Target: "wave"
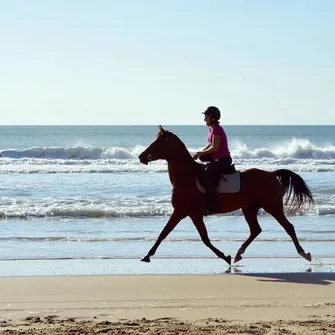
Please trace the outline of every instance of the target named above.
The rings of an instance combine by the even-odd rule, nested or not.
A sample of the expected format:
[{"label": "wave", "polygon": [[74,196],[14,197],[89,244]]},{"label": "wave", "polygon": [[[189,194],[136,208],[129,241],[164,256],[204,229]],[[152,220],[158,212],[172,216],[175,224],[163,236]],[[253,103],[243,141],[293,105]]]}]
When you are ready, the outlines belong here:
[{"label": "wave", "polygon": [[106,161],[106,164],[90,164],[84,165],[80,164],[72,165],[66,165],[62,164],[56,165],[40,164],[42,165],[32,164],[26,164],[0,165],[0,174],[60,174],[83,173],[144,173],[155,172],[159,173],[163,172],[167,172],[167,168],[166,164],[151,164],[150,167],[134,163],[128,162],[128,164],[114,164]]},{"label": "wave", "polygon": [[2,197],[0,200],[0,218],[8,219],[13,218],[27,219],[32,218],[99,218],[146,217],[165,216],[170,215],[172,211],[169,197],[161,197],[153,198],[149,197],[141,198],[128,198],[102,199],[80,198],[59,198],[31,199],[15,199]]},{"label": "wave", "polygon": [[[129,148],[115,147],[76,146],[67,148],[59,147],[35,147],[23,150],[13,149],[0,150],[0,174],[25,173],[29,174],[62,173],[118,173],[127,172],[131,173],[142,172],[167,172],[167,165],[165,161],[155,161],[146,166],[139,162],[138,155],[145,149],[142,145]],[[237,143],[233,145],[231,152],[236,167],[241,170],[253,167],[257,167],[269,170],[277,168],[286,168],[290,167],[297,171],[308,172],[335,172],[335,145],[318,146],[305,139],[294,139],[290,141],[270,148],[263,147],[250,149],[245,143]],[[190,149],[190,153],[192,154],[199,149]]]},{"label": "wave", "polygon": [[27,149],[20,150],[14,149],[8,149],[0,151],[0,156],[4,158],[20,159],[27,158],[33,158],[51,160],[59,159],[66,160],[85,160],[110,159],[114,158],[117,159],[133,159],[138,157],[138,156],[145,148],[140,146],[136,146],[132,148],[110,147],[79,146],[76,146],[67,148],[59,147],[34,147]]},{"label": "wave", "polygon": [[324,160],[331,161],[335,160],[335,145],[330,144],[322,146],[318,146],[314,144],[307,139],[302,139],[292,138],[290,141],[274,145],[270,148],[263,147],[250,150],[246,144],[242,143],[237,143],[232,153],[234,158],[245,159],[260,159],[264,158],[279,159],[298,159],[302,160],[304,159],[308,160],[312,159],[317,160]]},{"label": "wave", "polygon": [[[123,197],[112,199],[108,198],[104,199],[78,198],[43,198],[45,199],[0,198],[0,218],[5,219],[55,218],[80,218],[84,219],[101,218],[142,218],[167,217],[171,215],[172,211],[170,196],[163,196],[159,197],[137,197],[129,198]],[[319,202],[316,206],[309,209],[303,209],[296,215],[303,216],[314,216],[335,215],[335,203]],[[242,216],[241,210],[238,210],[224,215],[226,216]],[[269,215],[263,211],[260,211],[259,215]]]},{"label": "wave", "polygon": [[[85,165],[81,164],[70,165],[58,164],[60,165],[36,164],[14,164],[0,165],[0,175],[21,174],[64,174],[83,173],[87,174],[104,173],[108,174],[121,173],[167,173],[167,164],[164,162],[157,163],[153,162],[147,166],[134,162],[128,162],[128,164],[115,164],[107,161],[105,164],[89,164]],[[251,168],[256,167],[263,170],[272,171],[276,169],[290,169],[296,172],[335,172],[335,165],[317,165],[317,162],[303,163],[297,161],[291,164],[282,162],[268,161],[269,162],[255,160],[246,162],[246,161],[233,160],[237,170],[242,171]]]},{"label": "wave", "polygon": [[[22,150],[14,149],[6,149],[0,151],[0,156],[4,158],[20,159],[27,158],[35,158],[49,160],[84,160],[115,159],[123,160],[132,159],[138,159],[139,154],[146,148],[143,146],[138,145],[130,148],[114,147],[75,146],[66,148],[60,147],[34,147]],[[290,141],[273,146],[269,148],[264,147],[251,149],[244,143],[238,143],[234,144],[231,153],[234,159],[296,159],[313,159],[331,161],[335,162],[335,145],[330,144],[322,146],[318,146],[314,144],[307,139],[302,139],[292,138]],[[191,154],[198,150],[198,148],[189,148]]]}]

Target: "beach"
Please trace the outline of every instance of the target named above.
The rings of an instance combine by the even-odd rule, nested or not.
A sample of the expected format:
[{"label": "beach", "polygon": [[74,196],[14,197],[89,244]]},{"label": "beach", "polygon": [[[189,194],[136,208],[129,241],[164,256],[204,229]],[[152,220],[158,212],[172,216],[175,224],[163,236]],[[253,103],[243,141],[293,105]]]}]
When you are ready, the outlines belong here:
[{"label": "beach", "polygon": [[[150,264],[139,261],[153,245],[172,212],[171,191],[166,162],[158,161],[143,166],[137,157],[155,138],[158,127],[150,126],[26,126],[7,126],[0,133],[0,243],[0,334],[62,335],[67,334],[264,334],[272,335],[292,334],[335,334],[335,254],[334,249],[335,173],[334,126],[227,126],[231,152],[238,171],[256,167],[267,170],[288,169],[299,174],[311,189],[316,202],[311,208],[305,208],[287,218],[294,226],[302,247],[314,257],[310,263],[299,256],[289,236],[273,217],[260,210],[259,221],[263,231],[247,249],[241,261],[230,268],[204,245],[191,220],[187,218],[181,222],[160,246]],[[233,257],[249,235],[249,228],[240,210],[231,213],[206,217],[205,222],[212,243],[224,253]],[[168,128],[181,138],[192,154],[202,147],[207,128],[200,126],[172,126]]]},{"label": "beach", "polygon": [[335,333],[335,273],[300,273],[193,275],[65,276],[29,277],[0,277],[0,334],[95,334],[99,333],[122,334],[180,334],[184,333],[203,334],[326,334]]},{"label": "beach", "polygon": [[335,335],[335,94],[334,1],[86,1],[0,0],[0,207],[0,335],[179,335]]}]

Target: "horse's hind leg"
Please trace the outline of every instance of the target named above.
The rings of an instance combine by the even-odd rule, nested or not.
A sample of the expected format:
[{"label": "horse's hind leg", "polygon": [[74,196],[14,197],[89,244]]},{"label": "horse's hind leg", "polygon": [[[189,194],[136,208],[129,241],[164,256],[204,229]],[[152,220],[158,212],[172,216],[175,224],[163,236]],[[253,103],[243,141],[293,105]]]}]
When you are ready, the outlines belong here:
[{"label": "horse's hind leg", "polygon": [[272,203],[271,205],[267,204],[266,206],[263,206],[264,210],[274,217],[285,230],[287,233],[291,238],[294,244],[299,255],[300,255],[307,260],[309,261],[313,260],[310,253],[306,253],[302,247],[301,246],[296,235],[295,229],[293,225],[289,222],[284,213],[283,208],[282,201],[281,204],[276,203],[276,204]]},{"label": "horse's hind leg", "polygon": [[249,206],[241,209],[247,222],[249,226],[250,232],[250,234],[248,238],[242,245],[239,249],[235,257],[234,262],[235,263],[241,260],[242,260],[242,255],[255,238],[262,232],[262,230],[258,222],[257,218],[257,214],[260,208],[260,206],[255,204],[253,204]]},{"label": "horse's hind leg", "polygon": [[202,215],[195,214],[191,214],[190,216],[194,224],[197,229],[202,240],[205,245],[209,248],[220,258],[224,260],[230,265],[231,265],[231,257],[230,255],[226,256],[219,250],[215,247],[214,247],[209,238],[205,224],[204,224]]}]

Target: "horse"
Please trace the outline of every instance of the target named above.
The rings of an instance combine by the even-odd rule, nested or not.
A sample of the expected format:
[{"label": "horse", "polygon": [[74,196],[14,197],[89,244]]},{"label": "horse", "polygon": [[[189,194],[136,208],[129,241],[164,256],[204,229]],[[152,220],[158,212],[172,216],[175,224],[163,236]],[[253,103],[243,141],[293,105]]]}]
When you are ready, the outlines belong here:
[{"label": "horse", "polygon": [[[257,218],[258,213],[261,208],[274,217],[291,238],[295,246],[297,253],[308,261],[312,260],[311,254],[304,251],[299,242],[293,225],[288,220],[284,213],[284,205],[287,205],[285,212],[295,213],[306,204],[310,205],[314,203],[312,194],[302,177],[286,168],[273,171],[267,171],[255,168],[240,171],[240,190],[236,193],[219,193],[219,210],[212,214],[226,213],[241,209],[250,230],[250,235],[237,251],[234,261],[235,263],[240,261],[247,248],[262,231]],[[183,218],[190,217],[200,236],[203,243],[219,257],[231,265],[231,255],[227,256],[213,245],[208,236],[207,229],[204,223],[204,217],[206,209],[206,195],[200,191],[196,185],[196,180],[202,172],[204,164],[196,162],[187,149],[184,143],[173,133],[158,125],[159,131],[153,143],[139,155],[140,162],[146,165],[150,162],[157,160],[167,160],[169,178],[172,185],[172,200],[173,211],[165,226],[162,230],[153,246],[141,261],[150,263],[150,257],[155,254],[160,244]]]}]

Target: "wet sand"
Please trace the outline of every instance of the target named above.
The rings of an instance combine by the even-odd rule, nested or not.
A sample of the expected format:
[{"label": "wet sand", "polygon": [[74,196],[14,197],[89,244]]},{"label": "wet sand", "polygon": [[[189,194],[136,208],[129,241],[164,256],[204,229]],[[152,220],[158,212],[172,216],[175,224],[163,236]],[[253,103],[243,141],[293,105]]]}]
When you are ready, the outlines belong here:
[{"label": "wet sand", "polygon": [[100,333],[123,334],[242,334],[335,334],[335,273],[283,273],[281,274],[236,274],[214,275],[96,276],[28,277],[0,277],[0,334],[96,334]]}]

